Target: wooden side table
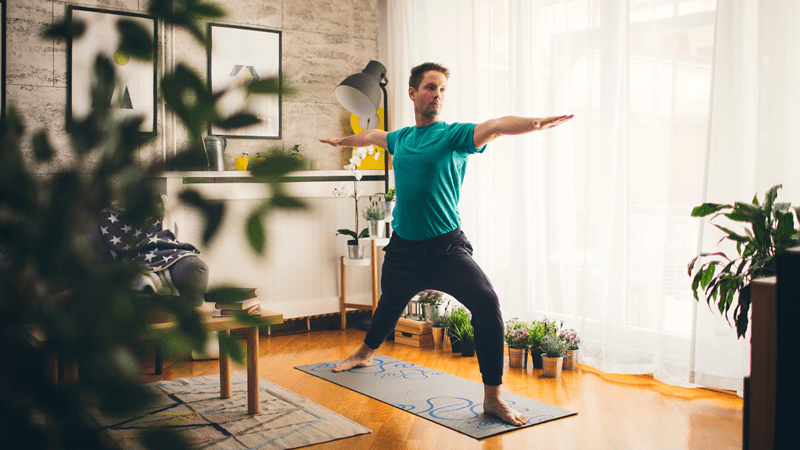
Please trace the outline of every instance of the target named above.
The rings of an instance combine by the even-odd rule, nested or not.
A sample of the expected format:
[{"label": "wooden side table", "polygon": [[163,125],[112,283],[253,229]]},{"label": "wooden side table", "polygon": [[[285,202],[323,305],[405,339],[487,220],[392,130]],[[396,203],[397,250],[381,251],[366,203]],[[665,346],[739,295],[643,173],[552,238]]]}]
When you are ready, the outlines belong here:
[{"label": "wooden side table", "polygon": [[[259,383],[258,360],[259,352],[258,327],[242,324],[235,316],[217,317],[211,317],[210,312],[202,321],[208,331],[217,331],[220,335],[227,334],[232,330],[242,329],[246,331],[246,340],[247,348],[246,352],[247,368],[248,407],[248,414],[256,414],[260,412],[259,401]],[[220,366],[220,398],[231,398],[231,363],[229,357],[220,346],[219,362]],[[283,323],[283,314],[263,309],[261,315],[270,325]],[[152,325],[156,329],[164,329],[176,326],[175,322],[166,322]]]},{"label": "wooden side table", "polygon": [[[377,248],[389,244],[389,238],[364,238],[359,240],[359,244],[369,243],[371,250],[371,255],[370,259],[350,259],[343,256],[340,259],[341,282],[340,303],[341,329],[346,329],[346,308],[365,310],[370,310],[374,313],[379,299],[378,290]],[[371,266],[372,280],[372,305],[365,304],[347,303],[346,298],[346,271],[345,266]]]}]

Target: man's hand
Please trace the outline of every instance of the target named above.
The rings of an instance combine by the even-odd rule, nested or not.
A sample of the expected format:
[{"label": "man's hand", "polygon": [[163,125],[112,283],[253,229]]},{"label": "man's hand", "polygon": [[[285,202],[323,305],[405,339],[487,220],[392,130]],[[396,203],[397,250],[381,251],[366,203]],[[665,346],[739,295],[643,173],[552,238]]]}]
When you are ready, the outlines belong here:
[{"label": "man's hand", "polygon": [[341,141],[345,138],[343,137],[334,137],[336,138],[331,138],[319,139],[320,142],[328,144],[332,146],[339,147],[345,147],[345,145],[341,144]]},{"label": "man's hand", "polygon": [[543,130],[551,128],[561,124],[573,118],[573,115],[563,115],[561,116],[556,116],[540,119],[534,119],[534,124],[535,130]]},{"label": "man's hand", "polygon": [[371,145],[386,148],[387,142],[387,132],[375,129],[369,129],[357,134],[349,136],[319,139],[320,143],[325,143],[337,147],[366,147]]}]

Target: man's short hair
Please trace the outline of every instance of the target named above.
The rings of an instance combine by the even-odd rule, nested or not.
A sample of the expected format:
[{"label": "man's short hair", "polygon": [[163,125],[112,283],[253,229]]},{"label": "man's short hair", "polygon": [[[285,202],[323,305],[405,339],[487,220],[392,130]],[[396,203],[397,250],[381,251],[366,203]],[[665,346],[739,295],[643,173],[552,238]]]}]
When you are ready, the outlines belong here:
[{"label": "man's short hair", "polygon": [[427,62],[412,68],[409,80],[409,87],[416,89],[418,89],[426,71],[436,71],[441,73],[448,79],[450,74],[449,70],[445,67],[439,64],[431,62]]}]

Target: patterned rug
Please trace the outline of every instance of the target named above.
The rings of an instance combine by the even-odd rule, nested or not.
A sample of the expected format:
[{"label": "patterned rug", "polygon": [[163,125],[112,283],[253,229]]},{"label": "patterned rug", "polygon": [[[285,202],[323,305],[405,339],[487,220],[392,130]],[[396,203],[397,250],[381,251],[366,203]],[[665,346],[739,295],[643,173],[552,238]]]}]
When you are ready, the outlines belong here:
[{"label": "patterned rug", "polygon": [[577,414],[562,408],[506,392],[501,397],[515,409],[525,414],[529,419],[527,424],[520,427],[511,426],[490,415],[482,413],[483,385],[478,383],[383,355],[375,355],[371,366],[334,374],[331,369],[342,360],[295,367],[300,370],[430,420],[477,439],[481,439],[506,432]]},{"label": "patterned rug", "polygon": [[260,379],[260,413],[253,415],[247,414],[247,387],[245,370],[231,373],[231,399],[220,399],[219,374],[151,383],[152,387],[160,393],[159,398],[148,411],[138,416],[124,419],[96,418],[99,424],[118,442],[127,448],[138,449],[136,435],[139,430],[155,426],[164,426],[179,430],[197,449],[291,449],[369,433],[370,430],[264,379]]}]

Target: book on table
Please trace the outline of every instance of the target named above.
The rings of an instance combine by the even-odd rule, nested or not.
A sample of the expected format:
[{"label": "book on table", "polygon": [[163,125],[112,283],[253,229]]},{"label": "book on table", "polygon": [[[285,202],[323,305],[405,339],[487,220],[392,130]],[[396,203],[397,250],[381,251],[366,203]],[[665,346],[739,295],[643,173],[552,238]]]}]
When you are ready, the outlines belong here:
[{"label": "book on table", "polygon": [[261,308],[259,304],[257,304],[249,308],[244,310],[232,309],[214,309],[211,317],[223,317],[241,315],[261,315]]},{"label": "book on table", "polygon": [[259,305],[259,301],[258,297],[254,297],[248,299],[230,303],[216,303],[214,308],[221,310],[231,310],[240,311],[247,310],[254,307]]},{"label": "book on table", "polygon": [[251,299],[257,297],[256,288],[223,287],[225,288],[212,290],[206,293],[204,297],[206,302],[219,304],[223,303],[228,304]]}]

